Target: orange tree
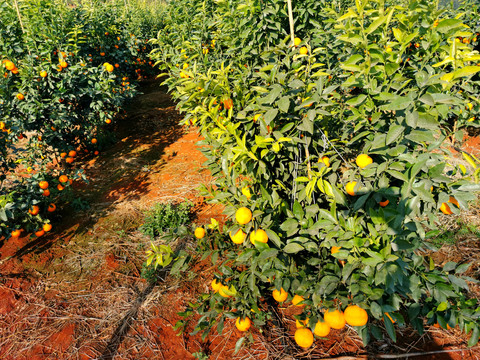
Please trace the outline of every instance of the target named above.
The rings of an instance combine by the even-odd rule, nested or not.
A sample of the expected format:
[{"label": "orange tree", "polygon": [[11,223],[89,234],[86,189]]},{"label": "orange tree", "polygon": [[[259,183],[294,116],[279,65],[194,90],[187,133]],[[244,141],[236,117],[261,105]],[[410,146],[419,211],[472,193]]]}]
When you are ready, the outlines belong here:
[{"label": "orange tree", "polygon": [[0,238],[36,232],[37,237],[56,207],[55,203],[69,190],[72,180],[84,178],[83,174],[75,169],[75,161],[83,152],[96,154],[112,140],[111,123],[125,101],[136,93],[135,80],[152,72],[146,55],[149,50],[146,40],[155,33],[160,23],[155,17],[162,9],[130,5],[127,9],[122,2],[85,4],[71,8],[60,2],[50,1],[24,0],[19,2],[18,12],[12,2],[0,1],[0,58],[2,70],[0,80],[0,169]]},{"label": "orange tree", "polygon": [[[444,328],[457,326],[471,335],[470,346],[477,343],[480,331],[480,310],[475,299],[468,298],[468,277],[461,276],[470,265],[450,262],[439,268],[423,255],[426,249],[435,249],[427,240],[438,233],[441,216],[461,213],[475,197],[478,164],[469,154],[463,153],[468,165],[455,165],[448,147],[461,143],[466,126],[478,126],[480,56],[474,48],[477,43],[474,20],[466,17],[467,26],[455,9],[438,7],[433,0],[403,0],[391,6],[383,1],[358,1],[345,9],[324,1],[314,14],[307,11],[312,2],[297,2],[296,19],[308,13],[310,25],[300,21],[302,37],[291,43],[286,24],[286,6],[283,1],[239,2],[172,1],[171,11],[152,55],[171,75],[167,82],[189,124],[197,124],[202,134],[207,164],[217,179],[215,188],[203,189],[210,202],[222,203],[231,220],[221,232],[216,225],[198,240],[198,248],[218,266],[211,291],[182,314],[189,315],[195,310],[202,315],[194,330],[206,335],[214,325],[221,333],[225,319],[237,319],[243,331],[247,316],[254,326],[262,326],[273,315],[265,304],[293,300],[304,305],[299,324],[298,345],[310,345],[309,331],[325,337],[324,328],[341,328],[347,323],[356,329],[366,344],[371,336],[382,337],[382,328],[395,340],[394,322],[399,327],[407,322],[422,333],[426,324],[439,324]],[[185,269],[189,255],[181,251],[173,265],[173,273]],[[368,321],[369,316],[385,323]]]}]

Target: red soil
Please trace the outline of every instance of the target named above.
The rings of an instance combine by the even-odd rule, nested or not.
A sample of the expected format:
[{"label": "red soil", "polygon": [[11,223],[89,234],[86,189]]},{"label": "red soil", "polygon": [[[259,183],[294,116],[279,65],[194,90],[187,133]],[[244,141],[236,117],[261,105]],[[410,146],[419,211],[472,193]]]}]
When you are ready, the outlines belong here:
[{"label": "red soil", "polygon": [[[367,352],[405,354],[405,349],[423,351],[446,348],[465,348],[464,339],[457,330],[446,331],[433,329],[421,337],[407,329],[399,329],[399,343],[377,342],[365,349],[352,329],[333,331],[327,340],[318,340],[312,349],[302,352],[291,341],[295,328],[293,317],[300,308],[290,307],[279,310],[285,322],[284,330],[290,337],[270,337],[278,329],[273,322],[266,327],[263,335],[253,328],[254,343],[234,355],[235,343],[244,335],[234,328],[234,320],[226,320],[223,335],[213,334],[203,341],[200,335],[190,336],[197,315],[181,336],[174,329],[176,322],[182,319],[178,314],[202,293],[207,292],[213,271],[208,259],[195,265],[193,279],[176,280],[171,278],[142,297],[142,293],[148,290],[145,280],[140,278],[141,264],[150,240],[142,238],[144,248],[138,250],[139,259],[129,259],[137,250],[123,251],[122,246],[132,246],[122,240],[121,231],[134,233],[138,225],[139,213],[158,202],[191,200],[194,205],[198,225],[210,223],[210,219],[225,220],[220,206],[207,205],[197,192],[198,185],[211,183],[211,175],[201,166],[205,159],[195,144],[201,139],[196,130],[178,126],[180,119],[167,95],[157,89],[157,83],[149,84],[124,118],[118,120],[116,132],[119,140],[113,147],[101,150],[101,155],[82,162],[89,184],[75,183],[76,195],[87,199],[91,206],[82,212],[58,208],[62,218],[57,220],[52,233],[38,240],[31,240],[27,237],[0,242],[0,359],[10,360],[71,359],[111,359],[195,359],[194,353],[202,352],[217,360],[274,358],[268,352],[268,341],[286,349],[281,359],[316,359],[343,355],[365,360]],[[469,351],[420,356],[412,359],[480,359],[479,351]],[[466,150],[473,153],[480,148],[480,139],[468,140]],[[103,243],[106,249],[103,253],[87,252]],[[125,336],[120,338],[121,324],[127,329]]]}]

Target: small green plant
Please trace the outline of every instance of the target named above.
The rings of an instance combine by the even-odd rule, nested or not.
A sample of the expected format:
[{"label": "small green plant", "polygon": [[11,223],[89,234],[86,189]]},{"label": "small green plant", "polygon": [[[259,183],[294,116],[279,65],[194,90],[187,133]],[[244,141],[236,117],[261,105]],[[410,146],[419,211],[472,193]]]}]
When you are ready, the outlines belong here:
[{"label": "small green plant", "polygon": [[192,354],[195,358],[195,359],[202,360],[207,360],[209,359],[209,355],[206,354],[200,351],[198,352],[196,352]]},{"label": "small green plant", "polygon": [[190,221],[192,204],[189,202],[184,202],[177,204],[173,204],[169,203],[165,204],[160,203],[155,205],[151,210],[146,213],[145,222],[140,228],[140,229],[144,234],[154,238],[167,232],[172,231]]}]

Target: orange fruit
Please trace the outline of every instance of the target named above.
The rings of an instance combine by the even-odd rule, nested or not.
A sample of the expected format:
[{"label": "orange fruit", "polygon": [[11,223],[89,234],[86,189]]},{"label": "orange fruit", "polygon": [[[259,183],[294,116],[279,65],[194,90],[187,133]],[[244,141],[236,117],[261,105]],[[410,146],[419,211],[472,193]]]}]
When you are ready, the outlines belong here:
[{"label": "orange fruit", "polygon": [[314,334],[320,337],[325,337],[329,334],[331,329],[330,325],[326,322],[318,321],[315,326],[314,330]]},{"label": "orange fruit", "polygon": [[204,229],[200,227],[199,227],[195,229],[194,234],[196,238],[201,239],[205,236],[205,232],[206,233]]},{"label": "orange fruit", "polygon": [[366,311],[362,308],[356,305],[350,305],[345,309],[344,314],[345,321],[350,325],[353,326],[364,326],[368,321],[368,315]]},{"label": "orange fruit", "polygon": [[47,223],[43,225],[43,229],[45,232],[49,232],[52,228],[52,225],[49,223]]},{"label": "orange fruit", "polygon": [[17,238],[18,237],[21,235],[22,229],[15,229],[17,230],[13,230],[11,233],[11,237]]},{"label": "orange fruit", "polygon": [[243,225],[246,224],[251,221],[252,217],[252,213],[251,210],[245,207],[240,207],[236,212],[235,217],[238,223]]},{"label": "orange fruit", "polygon": [[48,189],[46,189],[44,190],[42,195],[45,196],[49,196],[50,194],[50,190]]},{"label": "orange fruit", "polygon": [[233,100],[231,99],[227,99],[223,101],[223,104],[226,110],[234,108],[233,107]]},{"label": "orange fruit", "polygon": [[255,241],[266,243],[268,242],[268,237],[267,233],[263,230],[262,229],[258,229],[257,231],[253,230],[250,234],[250,240],[253,245],[255,245]]},{"label": "orange fruit", "polygon": [[6,69],[10,71],[16,68],[15,67],[15,66],[13,62],[9,60],[6,60],[4,64]]},{"label": "orange fruit", "polygon": [[236,244],[243,244],[244,241],[246,237],[246,234],[240,229],[238,229],[236,233],[233,236],[231,232],[230,231],[229,235],[232,241]]},{"label": "orange fruit", "polygon": [[65,158],[67,155],[67,153],[65,152],[61,152],[63,153],[60,153],[61,158]]},{"label": "orange fruit", "polygon": [[243,195],[247,197],[247,199],[250,199],[252,195],[251,194],[250,190],[248,186],[244,187],[243,187],[241,191]]},{"label": "orange fruit", "polygon": [[73,157],[67,157],[66,160],[66,162],[70,164],[71,163],[73,163],[74,159]]},{"label": "orange fruit", "polygon": [[284,302],[287,299],[288,295],[288,294],[282,287],[279,292],[277,289],[273,290],[272,295],[275,300],[280,303]]},{"label": "orange fruit", "polygon": [[450,196],[449,199],[448,203],[449,202],[455,204],[458,208],[459,206],[459,204],[457,200],[452,196]]},{"label": "orange fruit", "polygon": [[47,76],[47,72],[43,70],[43,71],[40,72],[40,76],[43,78],[45,78]]},{"label": "orange fruit", "polygon": [[77,151],[72,150],[70,152],[69,150],[68,156],[71,157],[75,157],[77,153],[75,152]]},{"label": "orange fruit", "polygon": [[42,229],[41,229],[37,231],[36,230],[35,235],[38,237],[43,236],[45,233],[46,232]]},{"label": "orange fruit", "polygon": [[18,100],[24,100],[24,95],[22,93],[18,93],[16,96]]},{"label": "orange fruit", "polygon": [[60,65],[62,68],[66,68],[68,65],[65,61],[61,61],[60,64]]},{"label": "orange fruit", "polygon": [[111,119],[107,119],[104,121],[108,124],[109,124],[113,121]]},{"label": "orange fruit", "polygon": [[302,40],[300,38],[296,37],[295,39],[294,37],[294,44],[295,46],[299,46],[301,44]]},{"label": "orange fruit", "polygon": [[222,297],[227,298],[232,297],[223,291],[228,290],[229,290],[228,286],[224,285],[223,285],[219,288],[218,292]]},{"label": "orange fruit", "polygon": [[448,215],[453,214],[453,211],[452,211],[447,203],[442,203],[441,207],[440,208],[440,212],[441,210],[444,214]]},{"label": "orange fruit", "polygon": [[337,246],[332,246],[331,251],[331,253],[332,255],[340,251],[341,247]]},{"label": "orange fruit", "polygon": [[355,192],[354,189],[357,183],[356,181],[351,181],[346,184],[345,189],[348,195],[355,196]]},{"label": "orange fruit", "polygon": [[238,330],[243,332],[248,330],[251,326],[251,321],[248,317],[244,317],[246,318],[242,320],[240,317],[238,317],[235,324],[236,324],[236,327]]},{"label": "orange fruit", "polygon": [[95,155],[99,155],[99,151],[95,151],[94,154]]},{"label": "orange fruit", "polygon": [[385,207],[389,204],[389,200],[387,198],[387,200],[379,202],[379,204],[381,207]]},{"label": "orange fruit", "polygon": [[92,144],[96,144],[97,143],[97,139],[95,138],[94,137],[91,141]]},{"label": "orange fruit", "polygon": [[39,183],[39,187],[44,190],[48,188],[49,185],[47,181],[40,181]]},{"label": "orange fruit", "polygon": [[312,333],[310,329],[304,327],[296,330],[294,338],[297,345],[303,348],[308,348],[312,346],[314,338]]},{"label": "orange fruit", "polygon": [[109,63],[106,67],[106,70],[109,72],[113,72],[114,68],[114,66],[110,64]]},{"label": "orange fruit", "polygon": [[213,279],[211,283],[211,285],[212,289],[216,292],[220,290],[220,289],[223,285],[219,282],[216,281],[216,279]]},{"label": "orange fruit", "polygon": [[373,160],[369,155],[365,154],[361,154],[357,156],[356,161],[357,166],[358,166],[362,169],[369,165],[369,164],[373,163]]},{"label": "orange fruit", "polygon": [[385,315],[389,318],[392,323],[393,323],[397,322],[392,318],[388,312],[386,312]]},{"label": "orange fruit", "polygon": [[346,326],[346,321],[343,312],[336,309],[332,311],[328,310],[327,310],[324,315],[324,319],[325,321],[331,328],[336,329],[341,329]]},{"label": "orange fruit", "polygon": [[324,163],[326,167],[330,167],[330,162],[328,157],[327,156],[323,156],[319,161],[320,163],[320,161]]},{"label": "orange fruit", "polygon": [[301,47],[299,51],[301,55],[307,55],[308,53],[308,49],[305,47]]},{"label": "orange fruit", "polygon": [[30,214],[35,216],[36,215],[38,214],[40,210],[39,206],[35,205],[33,205],[31,209],[29,211]]},{"label": "orange fruit", "polygon": [[254,122],[258,121],[258,119],[263,115],[259,114],[255,114],[257,115],[254,115]]},{"label": "orange fruit", "polygon": [[68,176],[64,175],[62,175],[59,177],[59,181],[62,183],[64,183],[68,182]]},{"label": "orange fruit", "polygon": [[296,306],[304,306],[304,304],[300,304],[300,303],[305,300],[304,299],[303,297],[299,295],[295,295],[292,300],[292,304]]},{"label": "orange fruit", "polygon": [[48,206],[48,212],[54,212],[56,209],[56,205],[52,203]]},{"label": "orange fruit", "polygon": [[64,185],[63,187],[60,183],[59,185],[58,183],[57,188],[59,191],[63,191],[64,189]]}]

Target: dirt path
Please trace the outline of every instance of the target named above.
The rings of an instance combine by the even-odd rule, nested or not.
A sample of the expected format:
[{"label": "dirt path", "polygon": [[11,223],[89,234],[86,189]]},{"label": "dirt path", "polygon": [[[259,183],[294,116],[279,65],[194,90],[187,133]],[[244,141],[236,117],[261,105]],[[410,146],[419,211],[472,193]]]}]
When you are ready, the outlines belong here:
[{"label": "dirt path", "polygon": [[22,239],[0,243],[0,307],[0,358],[6,360],[33,359],[135,359],[139,358],[178,359],[193,358],[191,354],[201,348],[187,349],[184,338],[176,336],[173,327],[183,305],[195,295],[195,291],[186,299],[179,287],[202,283],[202,278],[198,276],[181,284],[173,278],[154,291],[140,276],[141,269],[150,240],[137,231],[145,211],[158,202],[191,200],[195,205],[199,223],[207,222],[210,217],[220,217],[221,209],[203,205],[196,191],[198,185],[211,182],[210,173],[201,167],[205,159],[194,144],[200,140],[195,130],[179,126],[180,117],[165,90],[159,88],[158,82],[143,83],[143,95],[138,96],[126,110],[126,114],[115,125],[118,142],[99,156],[85,161],[83,167],[89,180],[88,184],[76,183],[71,205],[57,211],[58,218],[54,220],[55,233],[37,240]]},{"label": "dirt path", "polygon": [[[332,332],[328,340],[318,342],[315,347],[303,352],[292,343],[292,336],[295,326],[291,316],[297,309],[289,307],[279,311],[288,332],[269,324],[261,338],[254,329],[255,343],[234,356],[235,343],[241,336],[231,321],[226,322],[223,336],[213,335],[203,342],[200,336],[178,335],[174,327],[187,303],[196,299],[199,293],[206,292],[214,270],[207,261],[198,264],[180,280],[167,276],[165,282],[153,287],[140,277],[142,266],[150,240],[137,230],[143,220],[144,211],[159,202],[191,200],[194,204],[198,223],[208,223],[211,217],[221,218],[221,209],[204,204],[195,191],[200,184],[208,184],[212,179],[202,165],[205,159],[194,144],[200,139],[195,130],[179,126],[180,117],[165,90],[159,88],[158,82],[143,83],[143,94],[135,98],[114,127],[118,142],[94,158],[86,158],[82,165],[90,183],[75,183],[75,191],[68,206],[58,209],[52,234],[37,240],[22,239],[0,242],[0,360],[79,359],[162,359],[166,360],[199,359],[240,359],[320,359],[344,356],[349,359],[367,359],[367,353],[393,353],[402,354],[406,352],[465,348],[465,338],[456,330],[446,331],[433,329],[421,336],[412,334],[411,329],[399,329],[399,343],[378,340],[365,349],[353,329]],[[440,353],[417,357],[413,359],[480,359],[477,350],[452,353]]]}]

